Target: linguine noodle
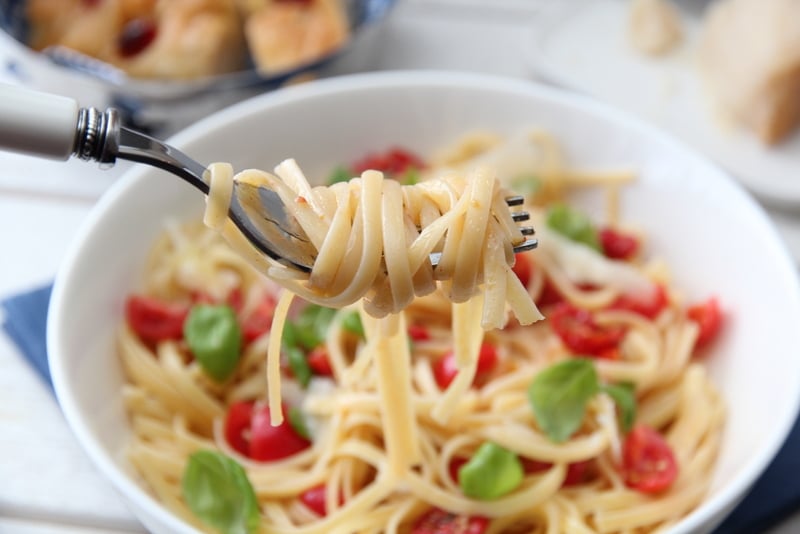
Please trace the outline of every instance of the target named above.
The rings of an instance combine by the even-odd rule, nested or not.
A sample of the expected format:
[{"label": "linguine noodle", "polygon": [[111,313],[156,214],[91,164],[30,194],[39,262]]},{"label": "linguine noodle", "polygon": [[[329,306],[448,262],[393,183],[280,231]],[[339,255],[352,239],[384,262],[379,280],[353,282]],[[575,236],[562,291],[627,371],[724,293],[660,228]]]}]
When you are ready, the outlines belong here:
[{"label": "linguine noodle", "polygon": [[[272,328],[245,346],[234,374],[221,384],[208,378],[178,340],[147,344],[126,324],[119,330],[118,345],[128,381],[123,392],[134,435],[126,453],[149,489],[169,509],[199,529],[207,529],[186,506],[179,483],[188,457],[201,448],[223,451],[243,466],[259,500],[261,533],[412,533],[416,521],[433,507],[462,518],[485,517],[487,533],[639,533],[665,530],[699,505],[710,483],[724,422],[724,404],[696,356],[699,328],[687,315],[683,295],[669,284],[668,271],[656,261],[614,261],[556,233],[545,224],[545,208],[576,188],[605,190],[609,222],[618,225],[619,188],[632,178],[631,172],[590,172],[570,168],[553,139],[544,132],[506,139],[484,133],[468,136],[436,157],[419,184],[403,186],[372,171],[329,187],[311,187],[293,160],[285,161],[271,174],[250,169],[235,175],[227,164],[210,165],[211,191],[204,222],[171,225],[155,245],[144,274],[144,293],[176,302],[202,292],[220,300],[236,289],[242,294],[240,316],[246,316],[269,294],[277,300]],[[625,438],[614,399],[604,391],[590,399],[578,429],[564,442],[554,442],[530,408],[528,392],[531,382],[551,365],[576,357],[534,305],[548,314],[547,293],[555,290],[567,304],[591,312],[597,323],[624,331],[616,356],[591,359],[603,383],[631,383],[637,404],[636,422],[660,431],[679,465],[676,478],[666,490],[649,495],[630,487],[620,469]],[[320,253],[309,275],[267,262],[225,220],[233,179],[268,185],[279,193]],[[227,407],[243,398],[267,400],[273,425],[282,422],[282,402],[301,407],[309,422],[311,445],[301,452],[273,462],[257,462],[235,451],[225,439],[223,426]],[[330,362],[331,378],[314,377],[306,389],[281,374],[281,331],[301,300],[337,308],[323,341]],[[532,465],[517,488],[498,498],[483,500],[466,496],[452,474],[453,463],[471,457],[489,440]],[[528,257],[533,269],[524,284],[509,266],[511,246],[521,238],[502,199],[519,172],[516,165],[542,182],[524,207],[532,213],[541,247]],[[654,298],[658,287],[665,288],[665,304],[653,318],[611,305],[622,297]],[[327,514],[322,518],[299,499],[304,490],[324,483]],[[437,383],[436,363],[452,350],[459,370],[446,388]],[[485,343],[497,349],[497,363],[487,375],[479,371],[479,352]],[[346,310],[359,312],[365,335],[358,339],[342,325]],[[409,343],[408,331],[424,326],[426,336]],[[588,470],[576,484],[569,477],[576,464]],[[443,251],[438,268],[430,266],[429,253]]]}]

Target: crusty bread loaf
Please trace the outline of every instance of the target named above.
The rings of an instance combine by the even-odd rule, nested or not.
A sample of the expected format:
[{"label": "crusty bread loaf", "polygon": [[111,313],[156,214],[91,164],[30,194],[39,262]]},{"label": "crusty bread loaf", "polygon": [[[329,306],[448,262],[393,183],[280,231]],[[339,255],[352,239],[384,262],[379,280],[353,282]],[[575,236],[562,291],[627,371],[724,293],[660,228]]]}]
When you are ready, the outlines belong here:
[{"label": "crusty bread loaf", "polygon": [[[31,29],[30,44],[35,50],[57,45],[72,49],[114,65],[135,77],[144,78],[189,79],[235,71],[246,67],[247,56],[241,20],[234,0],[107,0],[92,2],[84,0],[28,0],[26,6]],[[122,37],[130,26],[140,22],[152,24],[155,29],[147,44],[134,54],[126,54],[120,47]]]},{"label": "crusty bread loaf", "polygon": [[256,1],[250,0],[245,25],[245,32],[251,55],[258,69],[266,73],[284,70],[313,61],[341,47],[349,36],[347,17],[339,0],[315,0],[307,4],[296,2],[266,2],[259,8]]},{"label": "crusty bread loaf", "polygon": [[731,115],[738,123],[751,130],[766,143],[773,144],[785,139],[800,123],[800,0],[720,0],[711,6],[705,20],[700,48],[703,71],[709,82],[711,93],[724,111]]}]

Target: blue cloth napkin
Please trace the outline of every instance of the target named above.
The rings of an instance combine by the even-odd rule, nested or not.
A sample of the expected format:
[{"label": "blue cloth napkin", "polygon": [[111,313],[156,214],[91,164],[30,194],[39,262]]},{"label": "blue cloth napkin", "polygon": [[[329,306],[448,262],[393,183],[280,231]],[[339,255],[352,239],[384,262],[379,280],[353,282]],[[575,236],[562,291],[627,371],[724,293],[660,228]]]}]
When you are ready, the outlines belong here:
[{"label": "blue cloth napkin", "polygon": [[46,333],[47,315],[52,286],[48,285],[19,295],[0,301],[0,307],[4,308],[6,317],[2,328],[20,350],[23,356],[52,390],[52,383],[48,363],[46,347]]},{"label": "blue cloth napkin", "polygon": [[[763,532],[797,510],[800,505],[800,420],[795,424],[786,442],[772,463],[754,486],[751,491],[714,534],[751,534]],[[46,383],[52,386],[47,360],[46,344],[45,340],[48,304],[52,287],[49,285],[0,301],[0,305],[5,309],[6,317],[3,328],[19,348],[22,354]]]}]

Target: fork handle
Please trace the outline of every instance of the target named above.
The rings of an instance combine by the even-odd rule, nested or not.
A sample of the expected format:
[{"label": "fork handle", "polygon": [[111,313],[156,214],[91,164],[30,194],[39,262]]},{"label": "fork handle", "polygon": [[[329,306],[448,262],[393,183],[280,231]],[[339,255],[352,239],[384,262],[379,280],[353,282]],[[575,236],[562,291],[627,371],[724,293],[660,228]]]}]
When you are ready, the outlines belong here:
[{"label": "fork handle", "polygon": [[70,98],[36,91],[18,86],[3,84],[0,88],[0,149],[62,161],[74,156],[103,163],[113,163],[118,140],[107,136],[118,132],[119,128],[109,128],[109,122],[118,120],[114,111],[104,113],[92,108],[80,108],[77,102]]}]

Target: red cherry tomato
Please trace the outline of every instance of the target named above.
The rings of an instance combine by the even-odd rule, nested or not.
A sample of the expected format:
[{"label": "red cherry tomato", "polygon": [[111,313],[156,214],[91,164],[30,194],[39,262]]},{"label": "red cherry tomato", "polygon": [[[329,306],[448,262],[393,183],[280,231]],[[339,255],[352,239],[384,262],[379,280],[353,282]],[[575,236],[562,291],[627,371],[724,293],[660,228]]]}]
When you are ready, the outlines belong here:
[{"label": "red cherry tomato", "polygon": [[[458,372],[454,353],[450,352],[435,362],[433,366],[434,377],[438,386],[442,389],[446,389],[454,379]],[[476,375],[472,385],[476,385],[496,366],[498,358],[497,352],[493,345],[487,343],[483,343],[479,351]]]},{"label": "red cherry tomato", "polygon": [[[562,483],[562,487],[567,487],[576,485],[585,482],[591,465],[593,460],[585,460],[571,463],[567,465],[567,470],[564,481]],[[549,463],[527,458],[521,458],[525,473],[537,473],[551,468],[553,464]]]},{"label": "red cherry tomato", "polygon": [[223,301],[213,297],[209,294],[201,291],[196,291],[192,293],[191,297],[193,304],[210,304],[214,305],[222,303],[229,305],[234,311],[238,313],[242,306],[243,302],[243,297],[241,289],[237,287],[238,288],[233,289]]},{"label": "red cherry tomato", "polygon": [[585,482],[589,473],[592,462],[590,459],[585,461],[573,462],[568,464],[566,476],[562,484],[563,487],[567,487],[577,485]]},{"label": "red cherry tomato", "polygon": [[416,324],[412,324],[408,326],[407,331],[410,338],[414,341],[423,341],[430,340],[431,336],[426,327]]},{"label": "red cherry tomato", "polygon": [[250,448],[250,458],[259,461],[273,461],[282,459],[298,453],[310,446],[310,442],[298,434],[291,425],[286,416],[286,410],[283,406],[284,420],[280,426],[272,426],[268,407],[264,405],[259,409],[254,410],[251,427]]},{"label": "red cherry tomato", "polygon": [[402,173],[412,168],[419,169],[423,169],[425,165],[421,158],[409,151],[401,148],[392,148],[382,153],[373,153],[354,163],[351,167],[352,173],[359,175],[366,170],[376,170],[393,175]]},{"label": "red cherry tomato", "polygon": [[702,347],[707,345],[718,335],[723,323],[723,315],[717,299],[713,297],[706,301],[689,307],[687,310],[687,317],[699,325],[699,334],[696,343],[696,347]]},{"label": "red cherry tomato", "polygon": [[125,313],[127,322],[140,339],[148,343],[155,343],[166,340],[180,340],[183,336],[183,324],[188,314],[190,308],[186,305],[167,302],[152,297],[133,295],[128,298],[125,305]]},{"label": "red cherry tomato", "polygon": [[242,320],[242,332],[245,343],[250,343],[265,333],[271,328],[276,302],[270,295],[265,295],[264,297],[254,310],[246,317]]},{"label": "red cherry tomato", "polygon": [[654,319],[665,309],[668,304],[668,298],[664,287],[656,284],[656,288],[653,294],[647,297],[642,297],[627,295],[622,295],[615,300],[609,307],[609,309],[630,311],[638,314],[650,319]]},{"label": "red cherry tomato", "polygon": [[324,376],[333,376],[333,372],[329,358],[329,355],[327,349],[323,344],[313,349],[307,354],[307,361],[314,374]]},{"label": "red cherry tomato", "polygon": [[622,358],[621,352],[619,346],[605,349],[596,355],[598,358],[610,360],[615,361],[621,360]]},{"label": "red cherry tomato", "polygon": [[524,472],[527,474],[538,473],[546,470],[551,468],[552,464],[548,462],[544,462],[530,458],[520,457]]},{"label": "red cherry tomato", "polygon": [[626,260],[631,258],[635,255],[639,248],[639,240],[634,236],[608,227],[600,230],[599,236],[601,247],[605,256],[612,259]]},{"label": "red cherry tomato", "polygon": [[458,483],[459,480],[458,475],[460,468],[468,462],[468,458],[458,457],[453,457],[448,465],[448,472],[451,478],[454,482]]},{"label": "red cherry tomato", "polygon": [[555,305],[565,301],[564,296],[560,293],[549,279],[545,279],[541,292],[536,300],[537,306],[541,308]]},{"label": "red cherry tomato", "polygon": [[488,528],[490,522],[487,518],[476,516],[472,517],[460,516],[447,512],[438,508],[433,508],[418,519],[412,527],[411,534],[484,534]]},{"label": "red cherry tomato", "polygon": [[226,303],[237,313],[239,313],[244,303],[244,297],[241,288],[237,287],[230,291],[230,292],[226,298]]},{"label": "red cherry tomato", "polygon": [[549,320],[552,328],[570,350],[579,354],[598,356],[605,354],[609,350],[616,348],[626,332],[622,327],[614,326],[602,326],[595,322],[591,312],[573,306],[566,302],[557,305],[550,315]]},{"label": "red cherry tomato", "polygon": [[515,263],[512,269],[524,287],[527,287],[531,278],[533,267],[527,253],[517,253],[515,256]]},{"label": "red cherry tomato", "polygon": [[226,415],[225,424],[225,437],[228,444],[235,450],[241,454],[249,457],[249,430],[251,425],[254,403],[252,402],[236,402],[229,407]]},{"label": "red cherry tomato", "polygon": [[298,434],[292,427],[286,416],[286,407],[282,407],[284,414],[284,422],[278,426],[272,426],[267,405],[250,401],[242,401],[232,404],[228,411],[225,423],[225,436],[228,443],[239,452],[254,460],[267,462],[279,460],[300,452],[310,446],[310,442]]},{"label": "red cherry tomato", "polygon": [[622,470],[626,485],[643,493],[657,493],[669,488],[677,477],[678,471],[678,466],[671,447],[658,432],[649,427],[640,424],[635,426],[627,436],[623,444],[622,459]]},{"label": "red cherry tomato", "polygon": [[304,491],[300,496],[300,500],[310,509],[320,516],[325,517],[327,513],[326,500],[325,502],[326,494],[326,486],[322,484]]},{"label": "red cherry tomato", "polygon": [[[301,502],[318,515],[324,518],[327,514],[326,497],[326,487],[324,483],[305,490],[300,496]],[[343,503],[345,501],[340,493],[338,500],[340,507]]]}]

